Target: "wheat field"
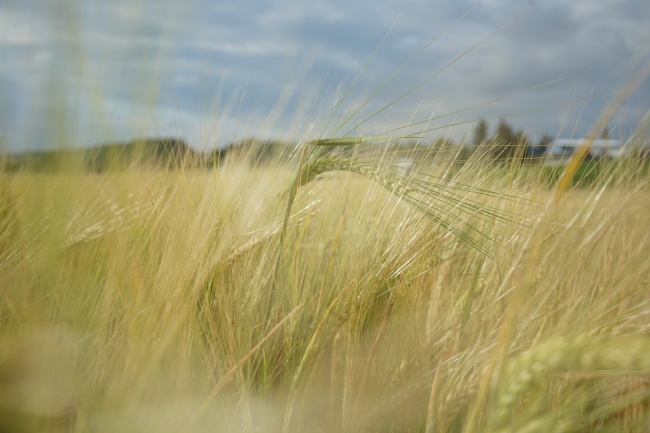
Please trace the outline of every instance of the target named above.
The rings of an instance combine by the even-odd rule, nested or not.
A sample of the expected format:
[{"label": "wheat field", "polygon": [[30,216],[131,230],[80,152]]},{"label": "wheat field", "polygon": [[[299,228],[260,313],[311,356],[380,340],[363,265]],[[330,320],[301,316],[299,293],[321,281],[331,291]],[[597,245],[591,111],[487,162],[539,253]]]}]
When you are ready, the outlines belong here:
[{"label": "wheat field", "polygon": [[[338,167],[300,185],[286,219],[288,189],[298,168],[294,163],[255,167],[234,158],[216,170],[130,170],[97,174],[71,171],[55,173],[5,173],[0,180],[0,263],[2,360],[0,366],[0,418],[4,431],[449,431],[644,431],[648,428],[650,283],[648,178],[609,178],[588,187],[571,189],[556,202],[552,189],[518,165],[507,167],[478,162],[466,164],[444,183],[427,178],[426,200],[416,194],[419,175],[390,174],[378,168],[365,174]],[[406,200],[411,195],[431,209],[447,205],[446,217],[437,221]],[[631,173],[640,162],[632,160],[623,172]],[[440,163],[422,168],[433,173]],[[444,197],[453,191],[457,204]]]},{"label": "wheat field", "polygon": [[[647,156],[601,161],[602,170],[587,181],[572,181],[579,167],[571,164],[550,178],[544,164],[522,161],[520,152],[497,161],[486,146],[468,155],[460,145],[434,146],[437,136],[413,134],[414,127],[428,133],[441,132],[426,121],[401,119],[403,126],[374,132],[379,135],[351,137],[342,132],[364,115],[364,100],[353,105],[344,92],[325,126],[339,133],[298,139],[265,162],[254,147],[241,146],[209,166],[180,158],[159,165],[125,159],[115,168],[84,170],[81,152],[46,166],[12,165],[11,157],[0,155],[0,432],[420,432],[427,433],[646,432],[650,430],[650,177]],[[92,79],[92,67],[85,70],[79,31],[67,43],[74,79]],[[650,74],[650,62],[637,81],[623,87],[619,99],[628,98]],[[613,100],[592,130],[601,131],[621,101]],[[414,91],[488,39],[488,35],[410,91]],[[379,86],[380,90],[439,36],[435,37]],[[64,27],[74,14],[66,9],[51,21]],[[52,86],[50,98],[66,101],[66,88]],[[521,93],[564,79],[553,76]],[[66,146],[64,133],[52,139],[59,150]],[[147,85],[135,92],[155,101]],[[400,102],[398,97],[366,120]],[[102,104],[102,94],[93,94],[92,104]],[[521,91],[468,108],[482,107]],[[420,139],[411,147],[395,144]]]}]

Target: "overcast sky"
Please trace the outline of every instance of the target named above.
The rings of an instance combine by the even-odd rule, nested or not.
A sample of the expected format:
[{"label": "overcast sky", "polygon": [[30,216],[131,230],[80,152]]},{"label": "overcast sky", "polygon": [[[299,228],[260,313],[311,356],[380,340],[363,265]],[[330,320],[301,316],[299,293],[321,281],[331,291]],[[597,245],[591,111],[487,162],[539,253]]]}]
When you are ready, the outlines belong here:
[{"label": "overcast sky", "polygon": [[[430,136],[449,134],[462,139],[478,117],[496,117],[489,122],[494,128],[500,115],[511,114],[507,122],[537,138],[542,132],[561,137],[583,136],[615,94],[650,55],[650,0],[487,0],[477,5],[473,1],[395,0],[254,0],[244,1],[172,0],[68,1],[0,0],[0,139],[10,151],[51,148],[63,143],[82,146],[148,135],[179,135],[198,147],[221,146],[233,140],[252,136],[297,140],[321,135],[331,115],[335,114],[325,134],[376,134],[411,123],[433,119],[417,128],[441,128],[430,132]],[[625,138],[650,107],[650,83],[645,82],[610,123],[610,128]],[[346,90],[368,61],[367,65],[348,94]]]}]

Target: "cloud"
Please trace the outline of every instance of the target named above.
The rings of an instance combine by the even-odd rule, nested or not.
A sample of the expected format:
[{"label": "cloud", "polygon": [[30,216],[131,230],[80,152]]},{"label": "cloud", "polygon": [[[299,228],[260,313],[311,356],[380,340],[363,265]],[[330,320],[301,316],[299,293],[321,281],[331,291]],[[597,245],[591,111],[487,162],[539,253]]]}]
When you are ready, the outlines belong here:
[{"label": "cloud", "polygon": [[[385,127],[468,109],[441,119],[440,124],[514,112],[511,123],[538,133],[558,133],[563,122],[577,127],[576,134],[583,134],[640,61],[650,56],[650,34],[647,29],[650,2],[631,0],[575,1],[539,0],[531,7],[528,1],[485,0],[459,22],[454,22],[476,4],[472,1],[447,2],[424,0],[373,2],[354,0],[343,3],[326,0],[254,0],[243,2],[183,1],[64,1],[56,10],[46,1],[27,0],[19,4],[0,6],[0,91],[1,129],[13,131],[11,137],[28,137],[20,130],[41,131],[38,139],[15,139],[14,148],[44,146],[42,139],[53,125],[50,106],[62,106],[75,132],[106,123],[119,137],[134,133],[147,123],[151,132],[172,133],[179,124],[199,125],[209,117],[213,106],[220,106],[222,119],[214,122],[224,140],[236,133],[234,125],[240,125],[240,134],[293,136],[310,127],[324,124],[336,103],[363,68],[334,121],[340,124],[360,109],[347,128],[385,107],[361,127],[370,134]],[[618,122],[630,130],[647,108],[650,91],[645,85],[624,108]],[[551,109],[526,115],[526,111],[573,103],[575,107]],[[44,99],[54,87],[61,87],[55,99],[47,103]],[[406,65],[407,60],[441,32],[439,37]],[[592,98],[577,121],[583,99]],[[565,77],[552,85],[528,88]],[[458,128],[458,135],[466,133],[470,125]],[[88,140],[87,134],[78,133],[79,141]],[[478,106],[510,94],[499,102]],[[380,49],[364,67],[383,39]]]},{"label": "cloud", "polygon": [[5,7],[0,9],[0,46],[15,45],[34,45],[43,41],[44,35],[43,31],[46,27],[46,23],[42,16],[35,15],[23,10]]}]

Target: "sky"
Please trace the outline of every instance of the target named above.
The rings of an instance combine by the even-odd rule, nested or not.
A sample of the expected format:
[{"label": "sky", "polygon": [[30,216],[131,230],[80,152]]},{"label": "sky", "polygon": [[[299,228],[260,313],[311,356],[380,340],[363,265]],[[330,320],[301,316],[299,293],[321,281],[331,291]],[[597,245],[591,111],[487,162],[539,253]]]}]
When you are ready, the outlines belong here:
[{"label": "sky", "polygon": [[[179,136],[200,150],[220,147],[237,140],[252,137],[297,141],[326,136],[424,133],[428,137],[449,136],[461,141],[469,137],[477,119],[485,117],[493,130],[501,117],[535,139],[542,134],[566,138],[585,136],[608,104],[650,57],[650,2],[646,0],[486,0],[481,2],[458,0],[385,0],[377,3],[366,0],[242,0],[238,1],[180,0],[85,0],[0,0],[0,150],[15,152],[50,149],[64,146],[81,147],[145,136]],[[626,140],[650,108],[650,84],[646,79],[608,122],[613,134]]]}]

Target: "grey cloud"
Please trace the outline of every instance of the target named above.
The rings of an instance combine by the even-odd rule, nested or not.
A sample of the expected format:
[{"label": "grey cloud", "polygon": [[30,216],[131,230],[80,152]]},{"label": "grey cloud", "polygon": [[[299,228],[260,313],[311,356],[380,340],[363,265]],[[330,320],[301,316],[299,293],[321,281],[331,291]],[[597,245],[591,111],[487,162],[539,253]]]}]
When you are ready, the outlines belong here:
[{"label": "grey cloud", "polygon": [[[234,119],[241,103],[240,125],[248,118],[258,119],[242,127],[248,133],[282,133],[281,128],[291,128],[304,113],[315,113],[308,123],[328,118],[333,106],[378,45],[405,5],[401,0],[385,2],[315,0],[308,2],[279,0],[234,2],[197,0],[190,7],[179,1],[65,2],[71,13],[55,12],[43,2],[32,0],[20,7],[0,7],[0,30],[0,47],[4,59],[0,67],[0,95],[11,101],[29,99],[20,113],[30,111],[36,94],[50,79],[37,63],[54,65],[61,82],[84,104],[90,91],[99,92],[107,102],[104,114],[124,136],[134,129],[122,112],[144,113],[149,106],[159,115],[158,124],[174,128],[174,110],[188,117],[187,124],[197,123],[219,92]],[[390,123],[408,122],[416,110],[415,119],[425,119],[435,111],[445,113],[473,106],[517,90],[573,74],[571,78],[541,89],[531,90],[487,106],[445,118],[448,122],[510,112],[516,113],[584,99],[591,94],[595,101],[586,106],[576,134],[583,134],[630,72],[636,58],[647,58],[649,51],[647,22],[650,17],[650,2],[639,0],[572,1],[540,0],[531,8],[526,1],[487,0],[451,28],[398,74],[363,110],[366,115],[398,98],[452,61],[451,66],[363,126],[369,133]],[[447,2],[424,0],[412,0],[342,106],[338,119],[343,119],[422,46],[475,4],[470,1]],[[565,108],[512,117],[513,124],[541,133],[558,131],[566,113]],[[647,108],[650,90],[645,85],[623,110],[628,114],[620,121],[630,127]],[[493,36],[486,36],[524,9],[524,14]],[[75,52],[71,44],[84,54],[84,69],[74,66]],[[15,112],[0,128],[21,128]],[[35,110],[30,122],[49,124],[42,111]],[[568,124],[575,125],[580,106],[569,110]],[[254,132],[261,119],[277,123]],[[2,24],[28,22],[27,31]],[[482,40],[478,47],[456,62],[456,57]],[[61,21],[76,20],[67,31]],[[84,107],[69,107],[73,115]],[[458,128],[460,135],[468,129]]]}]

